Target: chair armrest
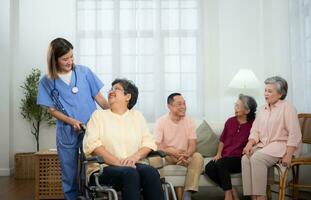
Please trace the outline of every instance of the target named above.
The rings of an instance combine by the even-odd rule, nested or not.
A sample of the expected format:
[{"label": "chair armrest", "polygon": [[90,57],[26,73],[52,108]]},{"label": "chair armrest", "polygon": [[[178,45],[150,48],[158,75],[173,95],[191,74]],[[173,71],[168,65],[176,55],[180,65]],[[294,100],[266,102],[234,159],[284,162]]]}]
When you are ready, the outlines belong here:
[{"label": "chair armrest", "polygon": [[88,163],[93,163],[104,164],[104,159],[102,157],[98,156],[94,156],[86,158],[84,162],[85,164]]},{"label": "chair armrest", "polygon": [[147,157],[141,160],[141,164],[142,163],[153,166],[154,168],[159,169],[164,167],[165,160],[166,154],[165,152],[161,151],[151,151],[147,156]]}]

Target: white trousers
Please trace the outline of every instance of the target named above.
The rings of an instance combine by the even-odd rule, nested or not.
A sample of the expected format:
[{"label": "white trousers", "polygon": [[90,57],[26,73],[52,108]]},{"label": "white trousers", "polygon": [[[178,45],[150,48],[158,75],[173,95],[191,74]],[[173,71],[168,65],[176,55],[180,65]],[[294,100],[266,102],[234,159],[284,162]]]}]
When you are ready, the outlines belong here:
[{"label": "white trousers", "polygon": [[279,157],[275,157],[256,151],[251,156],[249,159],[245,154],[242,158],[242,171],[243,191],[244,195],[261,195],[265,196],[266,194],[267,181],[268,173],[268,168],[272,166],[280,159]]}]

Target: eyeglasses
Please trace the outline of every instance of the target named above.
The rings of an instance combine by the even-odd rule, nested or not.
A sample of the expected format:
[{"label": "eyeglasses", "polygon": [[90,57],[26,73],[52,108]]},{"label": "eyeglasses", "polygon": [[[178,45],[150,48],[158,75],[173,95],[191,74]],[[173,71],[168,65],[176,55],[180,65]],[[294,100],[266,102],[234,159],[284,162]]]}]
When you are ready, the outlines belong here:
[{"label": "eyeglasses", "polygon": [[108,91],[110,92],[115,91],[113,92],[120,91],[124,92],[124,89],[117,87],[113,87]]}]

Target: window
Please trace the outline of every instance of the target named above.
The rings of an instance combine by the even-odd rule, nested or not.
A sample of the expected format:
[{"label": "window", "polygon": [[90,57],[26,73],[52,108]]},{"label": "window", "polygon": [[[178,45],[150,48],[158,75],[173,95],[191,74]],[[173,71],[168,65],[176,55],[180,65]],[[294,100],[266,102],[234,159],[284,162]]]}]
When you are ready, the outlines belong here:
[{"label": "window", "polygon": [[291,0],[289,5],[290,17],[290,36],[291,58],[293,90],[293,97],[294,103],[297,108],[298,112],[311,112],[311,106],[310,102],[311,96],[311,38],[311,2],[308,0]]},{"label": "window", "polygon": [[103,88],[108,91],[112,81],[118,77],[126,78],[134,81],[140,92],[137,104],[135,108],[143,112],[148,121],[152,121],[167,112],[166,107],[166,97],[173,92],[181,92],[187,101],[187,112],[193,117],[202,117],[204,108],[202,68],[201,25],[201,0],[77,0],[77,49],[76,55],[78,63],[86,65],[95,71],[107,86]]}]

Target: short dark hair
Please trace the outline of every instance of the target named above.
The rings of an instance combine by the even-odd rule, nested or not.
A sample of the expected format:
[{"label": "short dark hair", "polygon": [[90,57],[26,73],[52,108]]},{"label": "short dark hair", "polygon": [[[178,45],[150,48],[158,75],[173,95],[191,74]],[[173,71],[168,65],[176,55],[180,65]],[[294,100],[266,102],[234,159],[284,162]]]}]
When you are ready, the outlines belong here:
[{"label": "short dark hair", "polygon": [[181,93],[172,93],[168,96],[167,100],[167,104],[170,104],[174,102],[174,97],[177,96],[181,96]]},{"label": "short dark hair", "polygon": [[242,94],[239,95],[239,100],[241,100],[245,109],[250,110],[250,111],[247,115],[247,121],[250,121],[255,119],[257,107],[257,104],[254,98],[253,97]]},{"label": "short dark hair", "polygon": [[57,78],[57,73],[59,69],[59,67],[57,64],[57,59],[62,56],[66,54],[71,50],[73,50],[74,47],[73,46],[69,41],[63,38],[57,38],[50,42],[48,52],[47,58],[48,68],[48,72],[49,78],[53,79]]},{"label": "short dark hair", "polygon": [[124,90],[124,94],[131,94],[131,98],[127,106],[129,110],[130,109],[133,108],[135,105],[137,101],[139,92],[137,87],[131,80],[118,78],[114,80],[111,85],[113,86],[119,83],[123,88]]}]

